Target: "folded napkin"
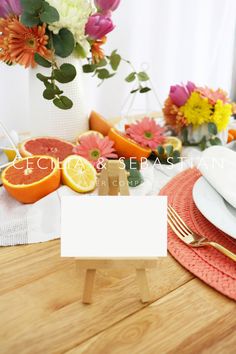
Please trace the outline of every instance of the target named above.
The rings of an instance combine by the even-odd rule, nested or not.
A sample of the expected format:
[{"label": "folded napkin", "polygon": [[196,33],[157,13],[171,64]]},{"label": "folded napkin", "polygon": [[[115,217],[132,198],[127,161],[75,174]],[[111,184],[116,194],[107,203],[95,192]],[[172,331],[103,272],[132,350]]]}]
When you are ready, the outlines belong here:
[{"label": "folded napkin", "polygon": [[[24,244],[43,242],[55,239],[60,237],[60,211],[61,198],[68,195],[83,197],[83,196],[73,191],[69,187],[63,186],[56,191],[43,198],[37,202],[31,205],[25,205],[18,202],[10,196],[4,188],[0,188],[0,246],[6,246]],[[154,170],[152,164],[148,162],[148,166],[142,172],[144,182],[136,188],[130,188],[130,195],[148,195],[152,192],[154,177]],[[90,194],[93,195],[97,195],[97,190]]]},{"label": "folded napkin", "polygon": [[201,158],[198,168],[202,174],[206,179],[225,200],[235,208],[236,208],[236,152],[225,147],[219,146],[214,146],[204,151]]}]

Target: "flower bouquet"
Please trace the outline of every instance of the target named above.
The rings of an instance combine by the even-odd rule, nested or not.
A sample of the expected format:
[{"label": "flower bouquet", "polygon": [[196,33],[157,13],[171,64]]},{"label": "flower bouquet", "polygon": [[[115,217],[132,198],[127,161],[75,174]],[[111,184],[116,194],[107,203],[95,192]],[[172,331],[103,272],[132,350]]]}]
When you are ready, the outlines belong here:
[{"label": "flower bouquet", "polygon": [[199,146],[202,151],[209,146],[214,145],[220,145],[227,142],[227,129],[232,113],[232,105],[228,96],[222,89],[214,90],[207,87],[197,87],[193,82],[188,82],[187,85],[181,85],[171,86],[169,95],[164,105],[163,111],[166,124],[179,135],[185,146]]},{"label": "flower bouquet", "polygon": [[102,81],[114,76],[122,60],[132,66],[132,73],[126,78],[127,82],[137,81],[138,87],[134,91],[146,92],[150,89],[141,83],[149,80],[148,75],[144,72],[136,72],[130,62],[121,58],[116,49],[109,56],[105,56],[102,46],[106,43],[106,35],[115,28],[111,18],[112,13],[119,6],[120,0],[22,0],[1,0],[0,5],[0,60],[9,65],[17,64],[33,68],[39,65],[47,69],[47,74],[38,73],[37,77],[44,86],[43,97],[47,100],[52,100],[55,106],[64,110],[71,109],[73,105],[72,100],[64,94],[64,90],[58,85],[69,83],[75,79],[77,72],[75,66],[67,61],[60,65],[58,58],[67,58],[73,55],[77,58],[87,59],[87,63],[83,65],[83,72],[92,73]]}]

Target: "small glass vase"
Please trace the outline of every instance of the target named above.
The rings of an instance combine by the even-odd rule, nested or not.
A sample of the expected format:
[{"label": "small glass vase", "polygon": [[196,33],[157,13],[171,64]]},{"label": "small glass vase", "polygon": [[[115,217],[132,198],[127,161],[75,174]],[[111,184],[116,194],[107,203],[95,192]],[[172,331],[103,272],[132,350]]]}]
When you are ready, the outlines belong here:
[{"label": "small glass vase", "polygon": [[[187,127],[185,129],[187,128],[188,136],[188,143],[195,145],[199,144],[205,136],[208,141],[211,137],[211,136],[208,130],[208,124],[203,124],[198,127],[194,127],[191,125]],[[228,134],[228,129],[225,129],[218,133],[216,136],[217,137],[221,140],[223,146],[227,144]],[[180,133],[181,141],[183,137],[183,132]]]}]

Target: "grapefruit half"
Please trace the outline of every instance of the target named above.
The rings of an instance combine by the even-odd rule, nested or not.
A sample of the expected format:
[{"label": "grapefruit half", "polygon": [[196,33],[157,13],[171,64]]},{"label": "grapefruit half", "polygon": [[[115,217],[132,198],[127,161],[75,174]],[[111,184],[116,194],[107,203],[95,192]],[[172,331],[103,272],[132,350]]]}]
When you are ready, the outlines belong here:
[{"label": "grapefruit half", "polygon": [[38,137],[30,139],[29,139],[20,144],[20,152],[23,157],[28,157],[38,155],[42,156],[43,155],[49,156],[53,157],[57,159],[61,162],[68,156],[73,154],[73,148],[76,146],[71,143],[64,140],[52,137]]},{"label": "grapefruit half", "polygon": [[32,156],[34,157],[29,157],[16,161],[3,171],[1,178],[5,188],[11,196],[21,203],[30,204],[36,202],[50,193],[56,190],[60,185],[61,174],[58,161],[55,158],[47,156]]}]

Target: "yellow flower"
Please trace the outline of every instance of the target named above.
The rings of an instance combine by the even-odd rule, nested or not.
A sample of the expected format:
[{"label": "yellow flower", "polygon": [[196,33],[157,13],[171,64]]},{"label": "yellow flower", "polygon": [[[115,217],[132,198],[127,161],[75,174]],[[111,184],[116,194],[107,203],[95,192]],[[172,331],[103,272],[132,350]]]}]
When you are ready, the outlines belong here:
[{"label": "yellow flower", "polygon": [[195,92],[193,92],[190,97],[187,101],[184,106],[180,108],[180,110],[183,114],[187,121],[188,125],[192,124],[195,127],[207,122],[211,121],[212,111],[213,106],[209,103],[207,98],[202,98],[199,93]]},{"label": "yellow flower", "polygon": [[225,129],[229,123],[231,114],[232,114],[232,105],[230,104],[224,104],[221,100],[217,100],[217,102],[215,105],[215,110],[212,119],[212,123],[213,121],[216,125],[218,130],[218,132],[220,132]]}]

